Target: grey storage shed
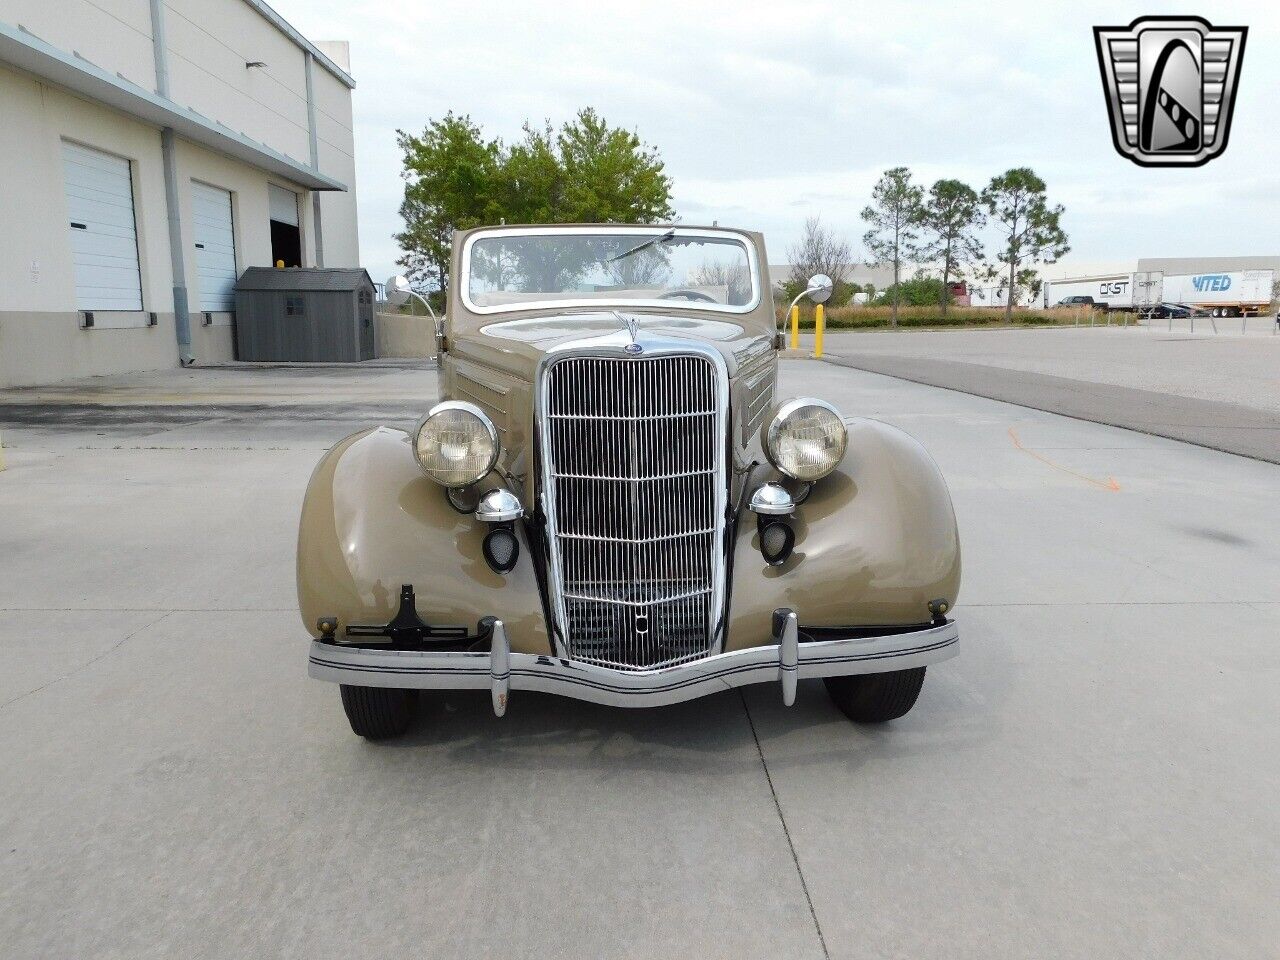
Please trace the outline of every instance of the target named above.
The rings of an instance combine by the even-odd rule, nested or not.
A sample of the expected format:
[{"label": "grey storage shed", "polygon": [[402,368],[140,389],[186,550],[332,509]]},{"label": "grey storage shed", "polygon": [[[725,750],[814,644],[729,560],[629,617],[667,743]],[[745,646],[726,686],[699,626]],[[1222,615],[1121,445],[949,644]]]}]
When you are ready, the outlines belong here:
[{"label": "grey storage shed", "polygon": [[365,269],[249,267],[237,281],[235,326],[236,358],[245,361],[307,361],[352,362],[374,358],[374,285]]}]

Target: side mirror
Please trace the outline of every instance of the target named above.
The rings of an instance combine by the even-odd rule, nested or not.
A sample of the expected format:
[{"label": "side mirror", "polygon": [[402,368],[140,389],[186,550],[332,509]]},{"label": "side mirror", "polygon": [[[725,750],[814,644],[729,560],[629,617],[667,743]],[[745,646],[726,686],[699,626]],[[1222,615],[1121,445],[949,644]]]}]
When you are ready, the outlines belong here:
[{"label": "side mirror", "polygon": [[[806,288],[795,296],[782,316],[783,323],[787,322],[786,317],[801,299],[807,296],[816,304],[823,304],[831,297],[833,290],[833,282],[830,277],[824,274],[814,274],[808,279]],[[783,337],[780,333],[775,339],[775,348],[781,350],[785,348]]]},{"label": "side mirror", "polygon": [[808,296],[815,304],[823,304],[831,297],[833,290],[833,282],[830,277],[824,274],[815,274],[809,278],[806,289],[803,295]]},{"label": "side mirror", "polygon": [[396,275],[388,278],[384,286],[384,295],[387,303],[397,308],[407,303],[413,294],[409,282],[405,276]]}]

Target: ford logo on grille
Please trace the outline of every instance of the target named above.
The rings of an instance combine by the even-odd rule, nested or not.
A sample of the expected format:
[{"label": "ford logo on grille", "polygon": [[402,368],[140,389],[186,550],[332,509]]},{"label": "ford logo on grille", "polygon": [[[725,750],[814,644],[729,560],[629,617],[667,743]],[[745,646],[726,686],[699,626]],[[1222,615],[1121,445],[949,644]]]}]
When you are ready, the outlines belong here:
[{"label": "ford logo on grille", "polygon": [[634,355],[642,354],[643,350],[643,346],[638,343],[632,343],[628,344],[623,348],[626,353]]}]

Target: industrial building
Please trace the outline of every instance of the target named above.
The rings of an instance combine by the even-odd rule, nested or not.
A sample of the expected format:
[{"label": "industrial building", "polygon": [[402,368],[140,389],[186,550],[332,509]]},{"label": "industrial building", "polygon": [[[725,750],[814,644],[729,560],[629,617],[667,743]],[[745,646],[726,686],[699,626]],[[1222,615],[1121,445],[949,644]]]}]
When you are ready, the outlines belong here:
[{"label": "industrial building", "polygon": [[4,229],[0,231],[0,387],[233,359],[234,282],[250,266],[358,267],[352,90],[347,44],[310,42],[261,0],[2,0],[0,11],[0,189],[5,197]]},{"label": "industrial building", "polygon": [[[890,287],[893,282],[893,271],[891,266],[870,265],[860,262],[847,265],[844,278],[847,283],[860,286],[870,283],[879,291]],[[771,280],[775,287],[779,287],[791,277],[795,266],[789,263],[771,263],[768,267]],[[914,265],[904,266],[900,274],[904,280],[914,275],[920,268]]]}]

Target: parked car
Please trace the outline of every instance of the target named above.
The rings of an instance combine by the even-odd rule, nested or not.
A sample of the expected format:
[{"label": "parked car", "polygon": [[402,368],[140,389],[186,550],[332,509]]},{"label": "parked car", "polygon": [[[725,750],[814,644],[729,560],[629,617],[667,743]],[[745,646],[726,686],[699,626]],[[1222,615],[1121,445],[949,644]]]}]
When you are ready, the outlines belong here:
[{"label": "parked car", "polygon": [[1106,310],[1108,305],[1105,303],[1095,301],[1093,297],[1088,295],[1073,295],[1064,298],[1058,302],[1058,306],[1071,307],[1086,307],[1099,310]]},{"label": "parked car", "polygon": [[[513,691],[535,690],[625,707],[670,704],[750,683],[777,682],[784,704],[794,702],[799,678],[822,678],[839,709],[855,721],[880,722],[903,716],[915,704],[928,666],[956,655],[959,632],[948,615],[960,589],[960,546],[952,505],[940,470],[917,441],[881,421],[845,415],[820,397],[778,395],[779,334],[760,233],[670,225],[483,227],[454,235],[447,317],[438,328],[441,396],[413,430],[372,426],[337,443],[318,464],[305,495],[298,546],[298,592],[302,619],[311,636],[309,674],[341,685],[341,700],[354,733],[377,740],[406,730],[416,689],[489,689],[495,714],[504,715]],[[803,295],[822,303],[833,284],[818,274]],[[387,296],[407,295],[407,283],[392,277]]]},{"label": "parked car", "polygon": [[1186,304],[1168,303],[1160,303],[1148,308],[1144,308],[1144,312],[1153,318],[1166,319],[1183,319],[1199,313]]}]

